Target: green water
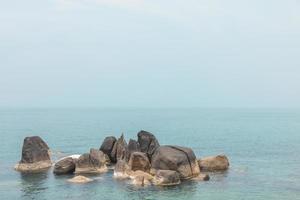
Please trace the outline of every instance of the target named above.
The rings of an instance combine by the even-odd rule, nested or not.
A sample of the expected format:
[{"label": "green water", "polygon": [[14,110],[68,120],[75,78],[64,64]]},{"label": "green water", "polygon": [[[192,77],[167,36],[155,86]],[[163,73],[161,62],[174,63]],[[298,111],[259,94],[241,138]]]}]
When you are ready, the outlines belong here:
[{"label": "green water", "polygon": [[[203,200],[226,199],[286,199],[291,200],[300,199],[300,111],[291,109],[287,110],[281,109],[0,109],[0,199],[173,199],[199,199]],[[54,176],[51,170],[45,173],[31,175],[21,174],[13,170],[13,166],[20,159],[23,137],[31,135],[40,135],[48,144],[53,151],[63,153],[57,155],[78,154],[88,152],[91,147],[99,148],[104,138],[109,135],[120,135],[123,131],[127,139],[136,137],[137,132],[142,129],[147,130],[155,134],[161,144],[173,144],[191,147],[198,157],[224,153],[230,158],[231,166],[227,173],[211,174],[211,180],[207,182],[186,182],[178,186],[165,188],[151,186],[143,188],[134,186],[125,181],[117,181],[112,178],[112,172],[93,177],[96,181],[82,185],[76,185],[65,182],[70,176]]]}]

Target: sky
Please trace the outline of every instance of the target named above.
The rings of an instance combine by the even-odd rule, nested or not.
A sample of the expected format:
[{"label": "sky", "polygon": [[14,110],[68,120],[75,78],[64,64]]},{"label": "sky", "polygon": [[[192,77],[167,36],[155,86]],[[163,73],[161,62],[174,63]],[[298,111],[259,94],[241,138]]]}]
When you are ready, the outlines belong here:
[{"label": "sky", "polygon": [[296,0],[243,0],[162,0],[33,0],[20,1],[12,0],[0,0],[0,107],[300,107],[300,1]]}]

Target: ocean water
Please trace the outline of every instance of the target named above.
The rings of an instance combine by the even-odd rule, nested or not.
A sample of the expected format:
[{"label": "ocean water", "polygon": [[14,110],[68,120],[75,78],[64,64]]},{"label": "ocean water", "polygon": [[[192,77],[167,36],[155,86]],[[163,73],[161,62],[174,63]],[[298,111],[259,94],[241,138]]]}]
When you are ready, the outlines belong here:
[{"label": "ocean water", "polygon": [[[182,109],[87,109],[0,109],[0,199],[105,199],[109,200],[116,199],[160,199],[165,200],[169,199],[210,200],[228,199],[232,200],[239,199],[264,199],[293,200],[300,199],[300,110],[287,109]],[[118,136],[124,132],[126,140],[136,137],[137,132],[142,129],[149,131],[155,134],[161,144],[173,144],[191,147],[199,158],[205,156],[223,153],[229,157],[231,165],[227,172],[210,174],[211,180],[207,182],[185,182],[178,186],[170,187],[136,187],[125,181],[118,181],[112,178],[112,172],[100,175],[94,176],[95,182],[79,185],[67,183],[66,180],[73,176],[55,176],[51,171],[35,174],[22,174],[13,170],[13,165],[20,160],[22,144],[24,137],[32,135],[40,135],[48,144],[54,153],[54,159],[60,156],[88,152],[91,147],[99,148],[104,138],[110,135]]]}]

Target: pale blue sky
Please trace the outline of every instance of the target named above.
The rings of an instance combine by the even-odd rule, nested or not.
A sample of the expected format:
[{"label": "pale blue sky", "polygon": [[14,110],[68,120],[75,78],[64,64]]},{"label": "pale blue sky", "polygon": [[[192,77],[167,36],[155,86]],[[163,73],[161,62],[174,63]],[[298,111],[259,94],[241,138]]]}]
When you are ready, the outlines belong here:
[{"label": "pale blue sky", "polygon": [[300,107],[300,2],[296,0],[249,0],[245,1],[231,0],[116,0],[28,0],[24,1],[8,0],[0,0],[0,107],[63,107],[67,106],[96,107],[116,106],[121,107],[187,107],[191,106],[208,107]]}]

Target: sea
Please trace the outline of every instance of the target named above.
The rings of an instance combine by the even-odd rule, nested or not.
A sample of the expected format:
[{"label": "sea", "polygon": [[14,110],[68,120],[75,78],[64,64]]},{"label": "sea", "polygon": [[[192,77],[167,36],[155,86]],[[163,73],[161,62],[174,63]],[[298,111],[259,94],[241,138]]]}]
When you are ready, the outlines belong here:
[{"label": "sea", "polygon": [[[116,200],[217,200],[223,199],[234,200],[300,200],[300,109],[287,108],[172,108],[1,108],[0,113],[0,199],[43,199],[47,200],[60,199],[81,200],[85,199]],[[88,152],[90,148],[99,148],[104,138],[112,135],[118,137],[123,133],[127,141],[131,138],[136,140],[139,130],[145,130],[154,134],[162,145],[178,145],[192,148],[198,158],[213,155],[223,154],[227,155],[230,161],[230,168],[227,172],[210,173],[210,180],[205,182],[187,181],[177,186],[167,187],[150,186],[144,187],[134,186],[127,180],[117,180],[113,178],[113,170],[106,173],[92,176],[93,182],[85,184],[71,184],[66,181],[74,175],[55,176],[51,169],[43,173],[27,174],[19,173],[12,168],[20,160],[23,140],[27,136],[37,135],[43,138],[49,146],[53,154],[52,158],[53,162],[63,156]]]}]

